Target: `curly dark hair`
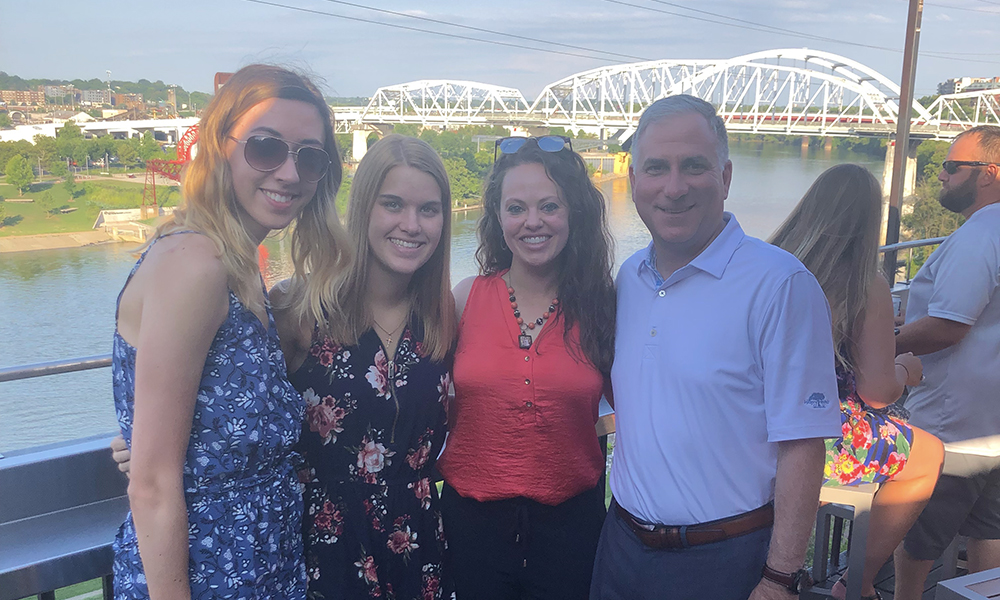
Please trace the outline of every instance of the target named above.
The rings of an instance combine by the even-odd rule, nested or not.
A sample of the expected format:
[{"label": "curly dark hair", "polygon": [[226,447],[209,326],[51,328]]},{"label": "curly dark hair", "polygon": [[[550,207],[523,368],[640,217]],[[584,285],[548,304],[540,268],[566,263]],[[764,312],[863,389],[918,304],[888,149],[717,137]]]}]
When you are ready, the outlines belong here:
[{"label": "curly dark hair", "polygon": [[[616,297],[611,270],[613,262],[613,245],[603,196],[590,180],[585,163],[578,154],[567,148],[557,152],[546,152],[539,149],[537,143],[531,140],[514,154],[502,154],[494,164],[485,187],[483,202],[483,214],[478,225],[479,245],[475,255],[482,275],[492,275],[510,267],[513,253],[505,246],[500,220],[500,209],[503,179],[509,170],[523,164],[541,164],[569,207],[569,233],[566,245],[558,257],[559,265],[558,296],[565,323],[564,338],[575,358],[589,361],[605,375],[609,375],[614,356]],[[579,347],[569,337],[569,331],[578,322],[580,329]]]}]

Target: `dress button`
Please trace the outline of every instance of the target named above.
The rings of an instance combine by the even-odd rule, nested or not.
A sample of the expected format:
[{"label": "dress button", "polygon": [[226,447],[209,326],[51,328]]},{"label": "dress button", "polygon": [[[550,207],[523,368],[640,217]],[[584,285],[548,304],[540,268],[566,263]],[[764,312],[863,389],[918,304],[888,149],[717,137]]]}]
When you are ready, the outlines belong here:
[{"label": "dress button", "polygon": [[529,401],[525,403],[528,408],[532,408],[533,407],[533,403],[531,401]]},{"label": "dress button", "polygon": [[524,357],[525,362],[528,362],[530,359],[529,355]]},{"label": "dress button", "polygon": [[526,378],[524,382],[526,386],[530,384],[530,380]]},{"label": "dress button", "polygon": [[666,295],[664,290],[660,290],[658,293],[659,298],[660,297],[664,297]]},{"label": "dress button", "polygon": [[655,328],[650,331],[650,335],[651,337],[655,337],[656,336],[656,332]]}]

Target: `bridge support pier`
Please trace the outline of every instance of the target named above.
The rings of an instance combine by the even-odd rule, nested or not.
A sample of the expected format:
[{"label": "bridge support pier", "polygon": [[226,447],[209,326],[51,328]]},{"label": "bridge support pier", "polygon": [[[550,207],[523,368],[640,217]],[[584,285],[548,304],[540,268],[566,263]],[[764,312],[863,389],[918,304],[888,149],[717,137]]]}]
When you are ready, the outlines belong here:
[{"label": "bridge support pier", "polygon": [[[912,204],[909,203],[915,191],[917,163],[916,151],[919,141],[909,140],[905,165],[905,175],[903,181],[903,205],[900,210],[901,213],[909,213],[912,209]],[[887,146],[882,184],[883,190],[883,202],[880,232],[880,244],[885,244],[888,215],[889,192],[891,187],[894,156],[896,149],[895,140],[890,140]]]},{"label": "bridge support pier", "polygon": [[356,162],[360,161],[365,155],[368,149],[367,140],[370,131],[363,129],[355,129],[352,133],[352,159]]}]

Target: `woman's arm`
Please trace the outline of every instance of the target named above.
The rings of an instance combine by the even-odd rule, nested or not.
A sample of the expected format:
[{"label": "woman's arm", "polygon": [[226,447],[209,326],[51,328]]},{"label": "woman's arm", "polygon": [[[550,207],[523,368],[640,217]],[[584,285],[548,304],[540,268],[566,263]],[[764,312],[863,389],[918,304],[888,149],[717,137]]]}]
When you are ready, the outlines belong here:
[{"label": "woman's arm", "polygon": [[312,339],[312,323],[304,324],[291,308],[286,303],[290,280],[283,280],[272,287],[268,295],[270,301],[273,308],[273,313],[281,347],[284,355],[288,374],[294,373],[303,364],[309,351]]},{"label": "woman's arm", "polygon": [[902,355],[896,360],[891,293],[884,277],[876,276],[870,288],[864,321],[857,341],[858,355],[855,360],[857,392],[864,402],[874,408],[881,408],[895,402],[901,395],[905,385],[919,383],[921,372],[919,360],[914,357]]},{"label": "woman's arm", "polygon": [[190,599],[188,521],[182,478],[197,394],[208,351],[217,330],[226,317],[228,298],[225,268],[215,256],[215,245],[200,235],[187,235],[164,241],[148,255],[143,266],[147,271],[139,282],[141,302],[137,347],[131,475],[128,494],[151,600]]}]

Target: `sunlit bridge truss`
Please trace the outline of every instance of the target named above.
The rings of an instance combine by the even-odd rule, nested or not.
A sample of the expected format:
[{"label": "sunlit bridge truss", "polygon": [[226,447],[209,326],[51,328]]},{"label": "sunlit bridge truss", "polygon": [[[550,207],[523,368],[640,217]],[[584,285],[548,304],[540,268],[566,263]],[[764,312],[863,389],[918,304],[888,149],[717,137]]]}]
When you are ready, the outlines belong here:
[{"label": "sunlit bridge truss", "polygon": [[928,109],[934,123],[948,124],[959,131],[981,125],[1000,125],[1000,89],[991,89],[968,92],[964,92],[939,96]]},{"label": "sunlit bridge truss", "polygon": [[[669,59],[607,66],[577,73],[546,86],[530,105],[517,89],[464,81],[427,80],[380,88],[363,110],[337,111],[343,128],[411,123],[434,128],[477,124],[599,129],[608,137],[627,138],[633,131],[644,108],[660,98],[683,93],[695,95],[715,105],[730,131],[811,136],[889,136],[895,133],[899,110],[900,87],[887,77],[856,61],[831,53],[806,49],[769,50],[721,60]],[[997,96],[977,92],[971,107],[969,94],[958,94],[955,103],[943,99],[930,110],[913,102],[911,135],[916,138],[950,138],[978,122],[997,122]]]},{"label": "sunlit bridge truss", "polygon": [[526,116],[529,106],[519,90],[487,84],[465,81],[423,80],[381,88],[377,90],[361,114],[357,122],[361,124],[396,123],[410,123],[425,126],[445,126],[508,124],[518,122]]},{"label": "sunlit bridge truss", "polygon": [[[678,94],[693,94],[715,105],[731,131],[760,133],[831,136],[860,135],[886,135],[894,131],[898,113],[899,87],[890,79],[855,61],[830,53],[805,49],[783,49],[764,51],[719,61],[691,60],[669,60],[610,66],[576,74],[546,87],[532,106],[531,116],[542,118],[547,124],[568,127],[596,126],[631,133],[645,107],[657,99]],[[921,105],[914,103],[913,111],[930,122],[930,115]]]}]

